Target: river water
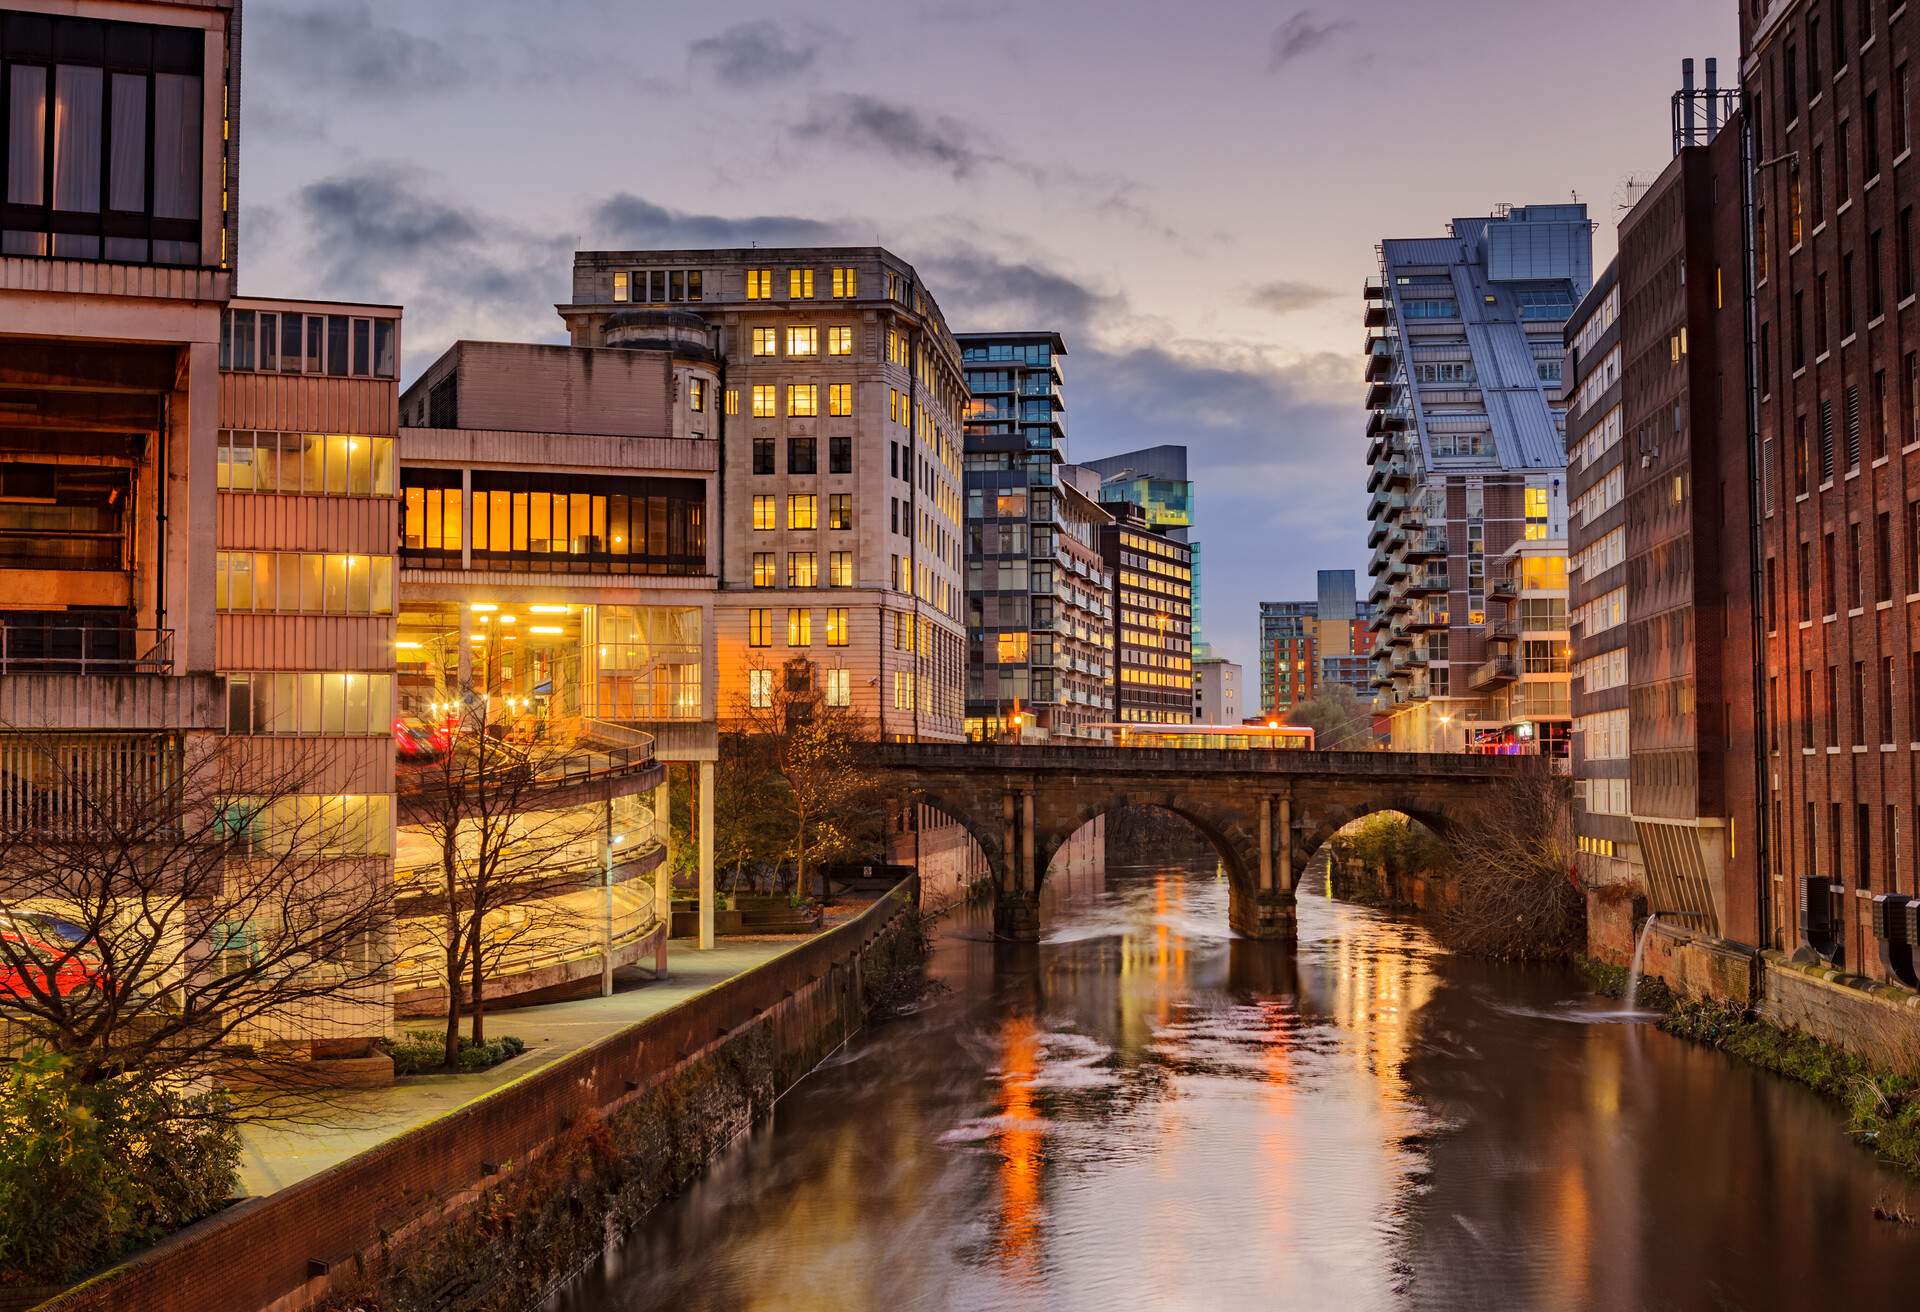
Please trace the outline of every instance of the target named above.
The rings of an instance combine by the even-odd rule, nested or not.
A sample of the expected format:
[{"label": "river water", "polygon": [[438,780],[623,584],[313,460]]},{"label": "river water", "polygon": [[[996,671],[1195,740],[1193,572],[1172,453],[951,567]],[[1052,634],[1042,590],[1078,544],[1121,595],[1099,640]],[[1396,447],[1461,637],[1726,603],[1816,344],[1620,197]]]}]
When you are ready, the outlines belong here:
[{"label": "river water", "polygon": [[557,1311],[1017,1309],[1659,1309],[1911,1306],[1920,1295],[1920,1228],[1874,1220],[1875,1204],[1920,1214],[1920,1188],[1847,1140],[1839,1113],[1806,1091],[1617,1015],[1566,974],[1451,959],[1414,925],[1303,894],[1297,949],[1239,941],[1226,930],[1226,888],[1210,871],[1110,871],[1052,892],[1040,948],[993,943],[978,912],[959,913],[941,933],[931,971],[947,988],[912,1016],[870,1029],[780,1102],[772,1119],[717,1158],[705,1174],[554,1302]]}]

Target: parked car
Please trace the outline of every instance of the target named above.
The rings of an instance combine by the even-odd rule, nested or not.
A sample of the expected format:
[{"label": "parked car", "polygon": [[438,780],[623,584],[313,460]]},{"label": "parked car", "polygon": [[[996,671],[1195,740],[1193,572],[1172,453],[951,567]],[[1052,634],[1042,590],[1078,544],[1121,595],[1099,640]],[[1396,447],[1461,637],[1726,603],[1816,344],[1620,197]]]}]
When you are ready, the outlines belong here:
[{"label": "parked car", "polygon": [[[47,912],[18,908],[0,910],[0,938],[10,950],[0,954],[0,995],[22,998],[36,996],[32,984],[36,981],[44,992],[47,967],[52,967],[53,990],[61,996],[103,984],[106,976],[98,956],[83,949],[87,932]],[[29,972],[40,978],[30,982]]]},{"label": "parked car", "polygon": [[403,762],[432,762],[443,758],[451,748],[451,732],[445,725],[435,726],[415,716],[403,715],[394,720],[392,728],[398,759]]}]

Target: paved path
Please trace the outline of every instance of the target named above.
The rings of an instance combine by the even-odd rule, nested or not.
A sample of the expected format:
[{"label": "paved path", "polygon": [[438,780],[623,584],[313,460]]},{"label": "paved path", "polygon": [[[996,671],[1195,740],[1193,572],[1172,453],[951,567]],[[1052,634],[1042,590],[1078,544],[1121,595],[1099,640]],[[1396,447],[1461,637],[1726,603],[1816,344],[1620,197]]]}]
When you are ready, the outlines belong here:
[{"label": "paved path", "polygon": [[[269,1194],[468,1102],[513,1079],[578,1050],[601,1037],[668,1008],[735,975],[759,965],[806,940],[804,935],[752,939],[724,938],[713,951],[699,953],[691,940],[673,939],[669,945],[669,979],[637,982],[617,986],[614,995],[489,1013],[488,1034],[513,1034],[527,1042],[528,1052],[488,1071],[467,1075],[407,1077],[386,1088],[354,1094],[328,1113],[326,1125],[258,1125],[246,1127],[242,1135],[241,1187],[248,1196]],[[432,1028],[432,1021],[401,1022],[401,1029]]]}]

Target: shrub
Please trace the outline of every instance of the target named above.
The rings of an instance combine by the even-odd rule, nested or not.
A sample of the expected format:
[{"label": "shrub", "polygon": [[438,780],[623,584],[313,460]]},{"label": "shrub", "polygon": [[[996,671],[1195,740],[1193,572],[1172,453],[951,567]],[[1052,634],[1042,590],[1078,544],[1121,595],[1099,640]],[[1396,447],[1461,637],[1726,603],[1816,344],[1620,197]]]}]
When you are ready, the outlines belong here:
[{"label": "shrub", "polygon": [[220,1098],[183,1096],[142,1075],[89,1082],[75,1081],[68,1059],[36,1050],[0,1075],[0,1282],[65,1283],[218,1209],[234,1192],[239,1138]]},{"label": "shrub", "polygon": [[[391,1041],[384,1046],[393,1060],[396,1076],[429,1073],[445,1073],[443,1032],[429,1030],[412,1030],[399,1040]],[[469,1037],[461,1037],[457,1070],[462,1073],[471,1073],[488,1069],[525,1052],[526,1045],[520,1038],[508,1035],[490,1039],[477,1044]]]}]

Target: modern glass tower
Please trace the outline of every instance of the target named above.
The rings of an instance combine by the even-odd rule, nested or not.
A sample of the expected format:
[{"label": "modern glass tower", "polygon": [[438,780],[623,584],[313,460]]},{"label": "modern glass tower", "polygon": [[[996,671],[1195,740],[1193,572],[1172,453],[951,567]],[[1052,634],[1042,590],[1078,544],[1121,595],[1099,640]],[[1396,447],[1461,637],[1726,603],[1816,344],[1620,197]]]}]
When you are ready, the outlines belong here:
[{"label": "modern glass tower", "polygon": [[1165,444],[1090,461],[1084,465],[1101,476],[1100,499],[1108,503],[1127,503],[1139,507],[1148,525],[1187,547],[1192,573],[1192,646],[1195,659],[1206,659],[1212,654],[1202,632],[1201,557],[1200,544],[1194,537],[1194,491],[1187,470],[1187,448],[1183,445]]}]

